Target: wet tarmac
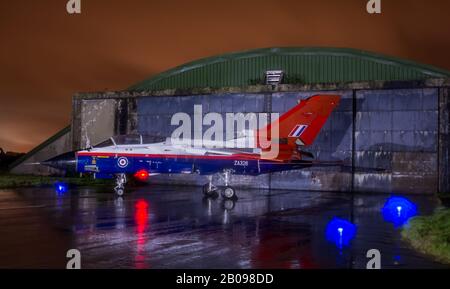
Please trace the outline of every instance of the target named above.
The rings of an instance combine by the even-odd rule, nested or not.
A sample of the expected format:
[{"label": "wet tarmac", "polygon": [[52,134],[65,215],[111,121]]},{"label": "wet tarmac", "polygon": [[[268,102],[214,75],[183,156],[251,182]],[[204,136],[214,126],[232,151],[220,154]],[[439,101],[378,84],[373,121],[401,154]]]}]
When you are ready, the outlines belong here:
[{"label": "wet tarmac", "polygon": [[[10,190],[0,190],[0,268],[66,268],[66,251],[76,247],[81,253],[81,268],[365,268],[368,261],[366,254],[369,249],[378,249],[381,253],[381,268],[449,268],[411,249],[400,237],[400,226],[382,212],[389,195],[377,194],[358,194],[291,191],[238,190],[239,199],[235,202],[230,201],[224,202],[222,197],[204,199],[200,188],[189,187],[145,186],[134,189],[122,198],[117,198],[106,189],[84,188],[73,188],[65,192],[57,192],[52,188],[29,188]],[[417,207],[418,214],[430,214],[438,204],[438,200],[432,196],[407,195],[407,199]],[[336,217],[349,223],[349,227],[339,225],[335,235],[331,223]]]}]

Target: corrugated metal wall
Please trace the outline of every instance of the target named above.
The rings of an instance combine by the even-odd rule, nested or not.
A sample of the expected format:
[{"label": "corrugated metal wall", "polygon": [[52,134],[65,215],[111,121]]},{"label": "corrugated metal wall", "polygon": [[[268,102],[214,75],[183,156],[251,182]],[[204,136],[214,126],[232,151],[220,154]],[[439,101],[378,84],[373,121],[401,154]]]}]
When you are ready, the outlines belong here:
[{"label": "corrugated metal wall", "polygon": [[355,165],[365,167],[378,167],[386,169],[386,173],[370,174],[355,174],[355,188],[359,190],[363,189],[385,191],[437,191],[438,185],[438,88],[421,89],[371,90],[364,90],[356,92],[355,145]]},{"label": "corrugated metal wall", "polygon": [[[203,104],[203,113],[216,112],[223,115],[227,112],[267,112],[268,106],[274,112],[283,113],[296,104],[298,100],[316,94],[338,94],[342,96],[341,103],[329,118],[313,145],[306,149],[311,152],[320,160],[344,160],[351,168],[352,162],[355,167],[386,169],[382,172],[363,171],[352,174],[352,170],[343,170],[339,167],[306,169],[295,171],[289,171],[254,177],[233,176],[233,183],[237,186],[246,186],[258,188],[295,189],[327,191],[349,191],[353,189],[360,192],[375,191],[383,192],[428,193],[436,192],[438,187],[438,88],[414,88],[410,89],[352,90],[339,91],[283,92],[261,94],[241,93],[214,95],[159,96],[140,97],[137,102],[138,132],[144,134],[155,134],[168,137],[176,127],[170,125],[171,116],[176,112],[185,112],[193,116],[193,104]],[[154,182],[173,184],[193,184],[200,185],[205,182],[204,177],[196,175],[163,175],[152,178]]]},{"label": "corrugated metal wall", "polygon": [[409,80],[420,80],[432,77],[437,78],[450,76],[449,72],[429,66],[394,58],[352,49],[322,48],[269,48],[222,55],[191,62],[155,76],[131,87],[130,90],[147,90],[180,89],[207,87],[230,87],[263,84],[264,80],[264,72],[268,70],[281,69],[287,74],[283,83],[330,83],[364,81],[381,80],[386,81]]}]

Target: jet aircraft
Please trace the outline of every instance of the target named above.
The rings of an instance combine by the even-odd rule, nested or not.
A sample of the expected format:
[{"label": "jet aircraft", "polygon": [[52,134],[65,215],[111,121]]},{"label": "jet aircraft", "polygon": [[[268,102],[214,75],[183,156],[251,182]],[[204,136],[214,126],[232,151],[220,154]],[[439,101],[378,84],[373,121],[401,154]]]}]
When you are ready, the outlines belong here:
[{"label": "jet aircraft", "polygon": [[[236,198],[236,190],[231,184],[231,175],[257,175],[290,170],[296,170],[316,166],[340,165],[332,161],[326,162],[314,160],[313,154],[303,150],[312,144],[334,109],[339,105],[340,95],[315,95],[299,101],[297,105],[263,128],[245,132],[233,139],[225,141],[234,143],[234,147],[230,148],[226,145],[220,148],[216,148],[213,143],[206,146],[197,146],[175,141],[169,137],[164,141],[149,143],[143,135],[134,137],[126,136],[119,136],[113,137],[93,147],[60,155],[40,163],[55,168],[91,174],[98,178],[116,178],[115,193],[122,197],[128,178],[134,177],[140,180],[147,180],[151,175],[164,174],[198,174],[208,176],[208,182],[203,187],[204,194],[209,196],[218,192],[226,199]],[[212,183],[212,175],[218,175],[223,181],[223,187]],[[273,127],[277,127],[278,137],[272,135]],[[278,153],[273,156],[274,147]]]}]

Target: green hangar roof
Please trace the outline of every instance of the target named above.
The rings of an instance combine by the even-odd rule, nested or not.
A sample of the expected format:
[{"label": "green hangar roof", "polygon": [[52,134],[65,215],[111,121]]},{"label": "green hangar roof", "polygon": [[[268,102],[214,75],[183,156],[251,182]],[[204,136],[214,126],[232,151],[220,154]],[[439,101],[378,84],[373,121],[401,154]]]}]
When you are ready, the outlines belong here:
[{"label": "green hangar roof", "polygon": [[235,87],[259,84],[263,84],[265,70],[283,70],[285,74],[283,83],[290,84],[334,83],[345,82],[372,81],[393,81],[422,80],[428,78],[450,78],[450,72],[430,66],[396,58],[359,50],[344,48],[309,48],[272,48],[258,49],[241,52],[230,53],[198,60],[176,67],[145,80],[129,88],[129,90],[148,90],[181,89],[209,87]]}]

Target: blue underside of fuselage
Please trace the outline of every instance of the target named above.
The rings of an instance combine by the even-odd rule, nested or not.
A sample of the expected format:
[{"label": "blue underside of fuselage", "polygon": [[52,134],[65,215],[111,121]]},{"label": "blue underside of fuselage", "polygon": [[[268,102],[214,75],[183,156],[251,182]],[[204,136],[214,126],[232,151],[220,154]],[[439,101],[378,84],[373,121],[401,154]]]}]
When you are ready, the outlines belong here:
[{"label": "blue underside of fuselage", "polygon": [[77,172],[84,173],[111,174],[116,174],[120,173],[133,174],[140,170],[145,170],[151,173],[160,174],[179,174],[196,173],[204,175],[209,175],[221,172],[228,169],[233,171],[233,174],[242,175],[258,175],[273,172],[300,169],[311,166],[310,162],[306,162],[285,163],[273,161],[253,159],[246,160],[226,158],[211,159],[182,157],[178,158],[150,157],[131,157],[111,156],[107,157],[89,156],[77,156]]}]

